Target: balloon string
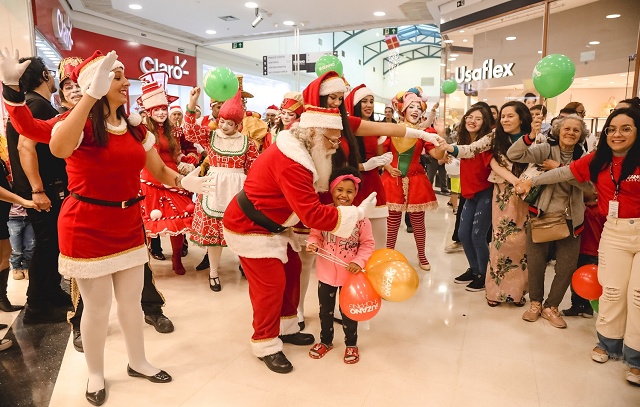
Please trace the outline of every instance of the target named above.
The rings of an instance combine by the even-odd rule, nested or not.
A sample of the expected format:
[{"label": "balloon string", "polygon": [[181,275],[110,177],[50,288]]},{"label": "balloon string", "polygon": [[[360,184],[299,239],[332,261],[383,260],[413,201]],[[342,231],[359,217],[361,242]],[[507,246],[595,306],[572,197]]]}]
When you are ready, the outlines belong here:
[{"label": "balloon string", "polygon": [[320,247],[317,247],[317,251],[314,254],[327,260],[339,265],[346,267],[349,265],[346,263],[341,259],[329,251]]}]

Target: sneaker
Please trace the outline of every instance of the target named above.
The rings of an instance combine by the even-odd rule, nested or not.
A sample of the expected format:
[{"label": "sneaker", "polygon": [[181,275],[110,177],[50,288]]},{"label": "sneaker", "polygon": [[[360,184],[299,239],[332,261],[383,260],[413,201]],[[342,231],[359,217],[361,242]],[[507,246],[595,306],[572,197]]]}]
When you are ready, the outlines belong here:
[{"label": "sneaker", "polygon": [[585,307],[573,305],[568,309],[562,310],[561,313],[562,316],[571,317],[580,316],[584,318],[593,318],[593,309],[590,307]]},{"label": "sneaker", "polygon": [[522,314],[522,319],[529,322],[533,322],[537,321],[541,314],[541,303],[537,301],[531,301],[529,309]]},{"label": "sneaker", "polygon": [[600,348],[596,347],[591,352],[591,356],[592,360],[598,363],[604,363],[608,361],[609,360],[609,356],[607,352]]},{"label": "sneaker", "polygon": [[472,281],[467,285],[465,289],[468,291],[472,292],[476,292],[485,290],[485,278],[484,276],[474,275],[474,277]]},{"label": "sneaker", "polygon": [[454,279],[454,282],[458,284],[467,284],[472,281],[473,281],[474,277],[474,273],[473,273],[471,268],[468,268],[465,272]]},{"label": "sneaker", "polygon": [[16,280],[21,280],[25,278],[24,271],[25,270],[19,269],[14,269],[13,272],[13,279]]},{"label": "sneaker", "polygon": [[566,323],[559,312],[557,307],[548,307],[543,309],[541,315],[544,319],[548,320],[551,325],[557,328],[563,329],[567,327]]},{"label": "sneaker", "polygon": [[449,245],[445,247],[444,251],[447,253],[451,253],[461,251],[463,250],[463,247],[461,242],[454,242]]},{"label": "sneaker", "polygon": [[640,386],[640,369],[635,368],[631,368],[626,374],[626,380],[631,384],[636,386]]}]

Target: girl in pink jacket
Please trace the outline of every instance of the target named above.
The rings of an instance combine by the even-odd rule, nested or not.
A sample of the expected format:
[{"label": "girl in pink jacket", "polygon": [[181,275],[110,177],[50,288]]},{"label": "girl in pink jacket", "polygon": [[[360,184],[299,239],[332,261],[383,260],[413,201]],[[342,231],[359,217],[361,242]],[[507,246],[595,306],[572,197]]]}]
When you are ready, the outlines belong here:
[{"label": "girl in pink jacket", "polygon": [[[314,345],[309,352],[310,358],[321,359],[333,346],[333,333],[334,313],[337,291],[344,283],[350,273],[359,273],[374,250],[374,240],[370,221],[365,217],[357,223],[350,237],[345,239],[336,236],[329,232],[312,229],[307,244],[307,251],[323,253],[324,256],[318,256],[316,260],[316,269],[318,281],[318,295],[320,306],[320,317],[321,327],[320,342]],[[358,191],[358,186],[361,181],[357,170],[351,167],[346,167],[340,169],[333,174],[330,180],[330,189],[334,206],[351,206]],[[358,323],[348,318],[344,311],[341,309],[346,348],[343,361],[348,364],[358,363],[359,359],[357,344],[357,329]],[[329,260],[325,256],[336,257],[348,266],[343,266]]]}]

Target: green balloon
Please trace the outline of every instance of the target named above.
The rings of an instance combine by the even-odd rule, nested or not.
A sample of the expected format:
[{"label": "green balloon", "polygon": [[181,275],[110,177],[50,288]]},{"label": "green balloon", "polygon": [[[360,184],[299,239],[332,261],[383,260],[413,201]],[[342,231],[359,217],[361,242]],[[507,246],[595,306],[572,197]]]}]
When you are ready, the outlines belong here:
[{"label": "green balloon", "polygon": [[597,313],[599,312],[599,300],[592,300],[591,299],[590,304],[593,310]]},{"label": "green balloon", "polygon": [[535,67],[532,76],[534,86],[540,95],[546,98],[552,98],[559,95],[568,89],[573,82],[576,69],[574,63],[567,56],[559,54],[550,54],[538,62]]},{"label": "green balloon", "polygon": [[448,94],[454,93],[457,89],[458,85],[456,81],[452,79],[448,79],[450,80],[445,80],[442,84],[442,89],[443,93]]},{"label": "green balloon", "polygon": [[318,77],[319,77],[326,73],[326,72],[333,71],[337,73],[339,77],[343,77],[343,66],[339,58],[333,55],[324,55],[318,59],[315,65],[315,71]]},{"label": "green balloon", "polygon": [[239,84],[237,77],[230,69],[223,67],[217,67],[205,74],[203,81],[203,87],[206,94],[213,100],[221,102],[225,101],[233,97],[238,92]]}]

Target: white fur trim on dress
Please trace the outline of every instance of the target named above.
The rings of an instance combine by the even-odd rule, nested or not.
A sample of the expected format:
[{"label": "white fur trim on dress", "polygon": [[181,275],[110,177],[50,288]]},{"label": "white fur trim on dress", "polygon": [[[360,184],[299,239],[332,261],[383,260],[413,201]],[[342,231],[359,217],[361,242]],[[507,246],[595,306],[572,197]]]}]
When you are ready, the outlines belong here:
[{"label": "white fur trim on dress", "polygon": [[284,263],[288,262],[287,247],[290,244],[294,251],[298,252],[302,249],[291,228],[279,234],[256,234],[258,233],[244,234],[236,233],[224,227],[224,236],[228,247],[238,256],[249,258],[276,258]]},{"label": "white fur trim on dress", "polygon": [[350,237],[355,227],[358,220],[358,208],[354,206],[339,206],[337,208],[339,212],[338,223],[335,228],[331,233],[339,237],[345,238]]},{"label": "white fur trim on dress", "polygon": [[149,131],[147,131],[146,136],[143,142],[143,146],[145,151],[149,151],[154,145],[156,141],[155,136],[154,134]]},{"label": "white fur trim on dress", "polygon": [[298,333],[300,331],[300,327],[298,324],[298,319],[296,314],[291,316],[280,316],[280,335],[286,335]]},{"label": "white fur trim on dress", "polygon": [[[84,132],[82,131],[79,138],[74,150],[77,150],[80,146],[83,140],[84,136]],[[54,124],[54,125],[51,132],[51,137],[53,137],[53,135],[62,123],[62,121],[59,121]]]},{"label": "white fur trim on dress", "polygon": [[287,130],[283,130],[277,135],[276,144],[281,152],[287,157],[300,164],[307,169],[313,174],[313,180],[314,184],[319,179],[311,155],[304,145],[302,141],[296,138]]},{"label": "white fur trim on dress", "polygon": [[69,257],[62,254],[59,255],[59,270],[60,274],[68,278],[95,278],[100,277],[133,267],[145,264],[149,261],[148,251],[144,244],[125,251],[102,257],[89,259],[75,258]]},{"label": "white fur trim on dress", "polygon": [[262,357],[274,354],[283,350],[283,344],[279,337],[261,340],[252,340],[251,345],[253,353],[256,357]]}]

